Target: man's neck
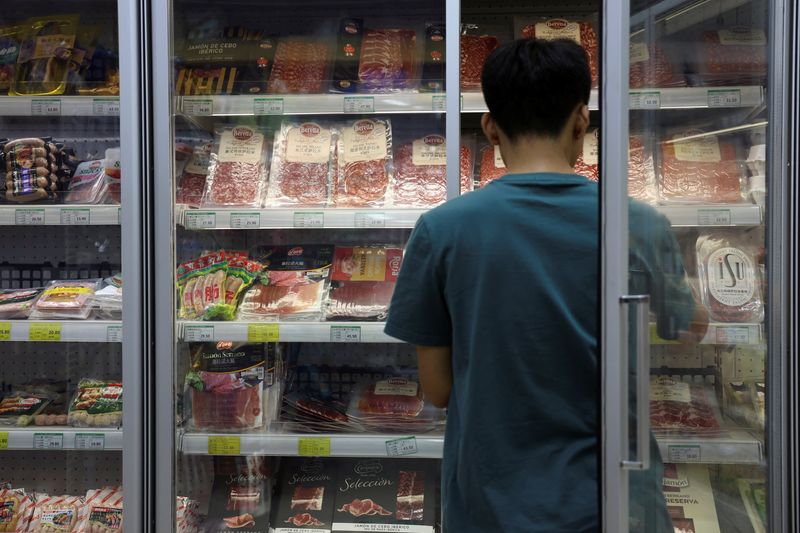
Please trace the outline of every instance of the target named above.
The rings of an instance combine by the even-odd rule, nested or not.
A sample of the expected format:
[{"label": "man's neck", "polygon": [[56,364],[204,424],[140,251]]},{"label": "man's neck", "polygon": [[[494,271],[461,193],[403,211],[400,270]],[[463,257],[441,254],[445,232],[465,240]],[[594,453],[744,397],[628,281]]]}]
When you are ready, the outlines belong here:
[{"label": "man's neck", "polygon": [[569,161],[569,155],[562,142],[558,139],[554,139],[537,137],[518,140],[515,144],[503,143],[502,152],[504,162],[509,173],[575,173]]}]

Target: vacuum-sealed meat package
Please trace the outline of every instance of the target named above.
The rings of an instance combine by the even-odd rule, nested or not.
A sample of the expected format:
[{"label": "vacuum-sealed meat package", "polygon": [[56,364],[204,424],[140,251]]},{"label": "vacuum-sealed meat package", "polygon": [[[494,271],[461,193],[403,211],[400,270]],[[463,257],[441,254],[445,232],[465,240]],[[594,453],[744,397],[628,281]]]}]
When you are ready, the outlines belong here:
[{"label": "vacuum-sealed meat package", "polygon": [[358,247],[340,247],[336,246],[331,277],[332,282],[325,308],[325,317],[329,320],[383,320],[386,316],[402,261],[403,252],[401,248],[382,246]]},{"label": "vacuum-sealed meat package", "polygon": [[53,496],[43,493],[36,493],[34,507],[31,521],[27,532],[32,533],[57,532],[74,532],[77,524],[79,512],[84,504],[83,498],[79,496],[64,495],[60,496]]},{"label": "vacuum-sealed meat package", "polygon": [[424,432],[442,428],[444,421],[444,411],[424,401],[419,383],[405,377],[393,377],[386,379],[359,383],[351,395],[348,416],[369,431],[406,431],[411,430]]},{"label": "vacuum-sealed meat package", "polygon": [[416,31],[408,29],[366,29],[361,42],[361,52],[358,71],[358,76],[361,90],[368,92],[389,92],[403,90],[412,88],[415,81],[415,75],[414,70],[417,57],[416,46]]},{"label": "vacuum-sealed meat package", "polygon": [[121,163],[121,147],[115,147],[106,149],[104,162],[106,179],[108,186],[108,197],[110,203],[119,204],[121,201],[121,176],[122,172]]},{"label": "vacuum-sealed meat package", "polygon": [[635,199],[652,204],[656,202],[657,198],[657,187],[656,182],[655,169],[651,147],[646,143],[644,137],[637,135],[631,135],[629,139],[628,184],[628,196]]},{"label": "vacuum-sealed meat package", "polygon": [[[393,189],[393,207],[426,207],[438,205],[447,199],[445,137],[433,134],[412,141],[403,145],[397,150],[394,160],[395,179]],[[460,190],[462,194],[473,190],[474,137],[464,136],[460,148]]]},{"label": "vacuum-sealed meat package", "polygon": [[42,288],[35,288],[31,289],[0,289],[0,319],[24,319],[28,317],[37,299],[42,292]]},{"label": "vacuum-sealed meat package", "polygon": [[3,152],[5,163],[5,197],[7,201],[15,203],[26,203],[44,200],[55,200],[57,196],[58,184],[58,148],[47,138],[22,138],[8,141],[3,144]]},{"label": "vacuum-sealed meat package", "polygon": [[731,230],[717,229],[699,235],[696,245],[696,249],[701,301],[708,310],[711,321],[757,323],[763,320],[763,303],[760,276],[757,260],[759,252],[756,246],[742,237],[740,233]]},{"label": "vacuum-sealed meat package", "polygon": [[524,38],[535,38],[549,40],[564,39],[573,40],[583,47],[588,57],[593,87],[597,87],[599,79],[599,67],[600,45],[599,40],[591,22],[585,20],[579,21],[556,18],[548,19],[544,18],[534,19],[527,17],[515,17],[515,35]]},{"label": "vacuum-sealed meat package", "polygon": [[77,391],[70,405],[68,415],[68,425],[76,427],[109,427],[116,428],[122,426],[123,388],[121,382],[90,378],[82,378],[79,383]]},{"label": "vacuum-sealed meat package", "polygon": [[204,197],[202,201],[202,206],[217,207],[233,206],[244,207],[261,207],[267,183],[268,167],[267,163],[268,149],[267,135],[262,129],[247,125],[217,126],[215,133],[215,145],[216,153],[212,152]]},{"label": "vacuum-sealed meat package", "polygon": [[275,51],[273,68],[270,74],[268,85],[268,92],[276,94],[296,94],[321,93],[326,85],[330,46],[322,41],[290,37],[280,40]]},{"label": "vacuum-sealed meat package", "polygon": [[337,140],[337,165],[333,183],[333,199],[335,207],[377,207],[385,205],[392,175],[392,135],[391,124],[388,119],[361,119],[344,123],[340,128],[341,132]]},{"label": "vacuum-sealed meat package", "polygon": [[704,51],[704,63],[699,68],[704,81],[708,84],[714,85],[729,84],[762,84],[767,72],[767,60],[768,54],[766,33],[760,28],[738,26],[707,31],[703,33]]},{"label": "vacuum-sealed meat package", "polygon": [[73,54],[77,51],[75,47],[79,21],[79,15],[55,15],[53,16],[36,16],[25,22],[27,29],[26,35],[20,46],[15,74],[9,93],[12,96],[46,96],[64,94],[69,76],[74,64]]},{"label": "vacuum-sealed meat package", "polygon": [[31,392],[23,390],[18,390],[4,394],[0,400],[0,426],[13,426],[24,427],[29,425],[34,421],[36,416],[51,403],[52,399],[49,395],[38,392]]},{"label": "vacuum-sealed meat package", "polygon": [[713,389],[704,385],[677,380],[671,377],[663,376],[651,376],[650,407],[650,418],[653,430],[656,435],[681,435],[685,436],[698,435],[711,436],[720,432],[720,416]]},{"label": "vacuum-sealed meat package", "polygon": [[91,301],[96,291],[101,287],[102,279],[50,281],[35,304],[29,318],[38,320],[45,319],[87,319],[92,313]]},{"label": "vacuum-sealed meat package", "polygon": [[631,88],[657,88],[678,86],[685,84],[683,80],[674,76],[671,63],[662,46],[656,43],[630,42],[630,51],[629,83]]},{"label": "vacuum-sealed meat package", "polygon": [[461,89],[465,91],[479,91],[481,87],[481,77],[484,64],[489,55],[498,47],[499,43],[497,37],[489,35],[460,35],[461,50],[460,55],[460,79]]},{"label": "vacuum-sealed meat package", "polygon": [[105,176],[104,160],[93,160],[83,162],[79,164],[73,174],[64,198],[64,203],[97,204],[104,203],[108,192],[108,183]]},{"label": "vacuum-sealed meat package", "polygon": [[207,143],[202,145],[194,147],[191,155],[185,165],[178,181],[177,186],[176,203],[188,205],[194,207],[199,207],[205,190],[207,177],[209,172],[210,160],[211,152],[213,148],[212,144]]},{"label": "vacuum-sealed meat package", "polygon": [[575,173],[583,176],[595,182],[599,181],[599,130],[595,129],[584,136],[583,151],[579,156],[574,167]]},{"label": "vacuum-sealed meat package", "polygon": [[334,154],[336,147],[336,130],[323,122],[293,122],[287,121],[282,123],[275,139],[271,171],[266,204],[271,207],[284,206],[307,206],[324,207],[330,201]]},{"label": "vacuum-sealed meat package", "polygon": [[492,181],[501,177],[507,173],[506,167],[498,146],[486,145],[481,148],[480,154],[479,173],[479,186],[483,187]]},{"label": "vacuum-sealed meat package", "polygon": [[0,531],[7,532],[29,532],[28,526],[34,510],[34,503],[33,498],[21,489],[4,488],[0,490]]},{"label": "vacuum-sealed meat package", "polygon": [[695,131],[675,135],[669,140],[661,142],[661,157],[658,181],[660,201],[671,203],[736,203],[743,202],[742,181],[745,177],[743,164],[738,152],[736,142],[729,137],[720,137]]}]

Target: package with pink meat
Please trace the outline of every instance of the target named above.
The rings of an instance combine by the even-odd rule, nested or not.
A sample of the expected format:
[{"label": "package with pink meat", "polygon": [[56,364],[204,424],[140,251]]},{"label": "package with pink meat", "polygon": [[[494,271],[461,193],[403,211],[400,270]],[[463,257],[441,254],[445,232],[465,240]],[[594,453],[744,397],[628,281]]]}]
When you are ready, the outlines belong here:
[{"label": "package with pink meat", "polygon": [[329,320],[383,320],[386,316],[402,261],[403,252],[401,248],[388,246],[346,247],[336,246],[331,277],[332,282],[325,308],[325,317]]},{"label": "package with pink meat", "polygon": [[215,131],[215,140],[214,149],[210,157],[210,163],[202,205],[210,207],[258,207],[262,204],[266,190],[268,174],[268,154],[269,146],[267,132],[261,128],[245,124],[236,125],[216,126]]}]

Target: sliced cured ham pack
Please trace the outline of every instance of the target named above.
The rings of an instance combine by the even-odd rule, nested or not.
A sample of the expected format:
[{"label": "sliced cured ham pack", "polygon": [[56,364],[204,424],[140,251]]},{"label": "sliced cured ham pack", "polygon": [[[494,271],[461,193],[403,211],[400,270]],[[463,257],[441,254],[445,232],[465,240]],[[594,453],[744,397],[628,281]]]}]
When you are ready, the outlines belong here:
[{"label": "sliced cured ham pack", "polygon": [[280,478],[277,488],[277,501],[272,510],[272,533],[326,533],[331,531],[336,493],[337,461],[324,458],[287,458],[282,461]]},{"label": "sliced cured ham pack", "polygon": [[208,510],[208,516],[202,530],[207,533],[232,533],[238,531],[245,531],[249,533],[269,533],[269,518],[272,501],[271,487],[272,483],[272,475],[268,458],[254,456],[250,457],[214,457],[214,478]]},{"label": "sliced cured ham pack", "polygon": [[650,419],[654,434],[659,435],[682,436],[718,436],[721,432],[721,418],[713,389],[702,384],[688,382],[665,376],[652,376],[651,381],[650,406]]},{"label": "sliced cured ham pack", "polygon": [[373,246],[369,247],[341,247],[336,247],[331,278],[332,282],[325,308],[325,318],[331,320],[380,320],[385,319],[402,262],[403,250],[398,247]]}]

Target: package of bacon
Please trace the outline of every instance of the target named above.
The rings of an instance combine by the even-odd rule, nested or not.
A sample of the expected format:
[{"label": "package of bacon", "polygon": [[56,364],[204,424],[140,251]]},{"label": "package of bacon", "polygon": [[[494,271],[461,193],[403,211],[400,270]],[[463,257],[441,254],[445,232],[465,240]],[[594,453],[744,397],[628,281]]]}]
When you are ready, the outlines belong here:
[{"label": "package of bacon", "polygon": [[235,531],[246,531],[250,533],[269,533],[269,516],[272,502],[271,491],[272,475],[270,465],[267,457],[228,457],[216,456],[214,460],[214,476],[207,518],[202,531],[209,533],[229,533]]},{"label": "package of bacon", "polygon": [[310,530],[316,533],[331,532],[336,486],[337,465],[334,460],[319,458],[285,458],[281,464],[281,471],[277,491],[277,501],[272,508],[272,532],[277,533],[299,533]]}]

